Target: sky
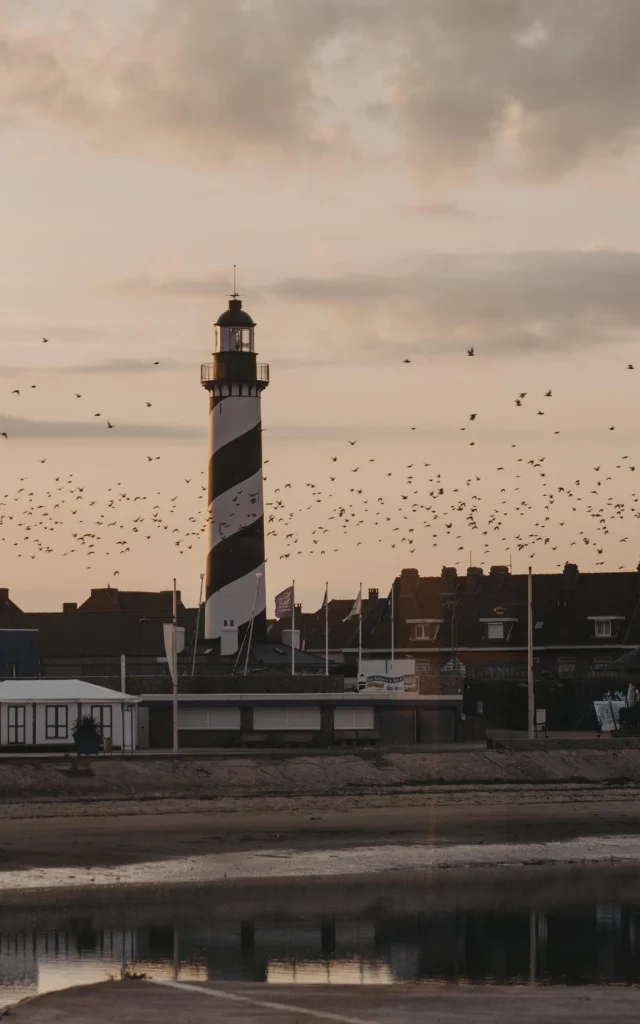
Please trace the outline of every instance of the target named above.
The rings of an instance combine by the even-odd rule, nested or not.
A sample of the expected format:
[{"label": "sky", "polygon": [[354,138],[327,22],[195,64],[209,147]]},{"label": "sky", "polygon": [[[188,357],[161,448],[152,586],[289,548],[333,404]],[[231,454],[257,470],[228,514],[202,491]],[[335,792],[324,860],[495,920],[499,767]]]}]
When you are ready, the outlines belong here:
[{"label": "sky", "polygon": [[25,610],[52,610],[87,597],[91,587],[170,589],[174,575],[188,603],[195,603],[205,563],[207,400],[198,371],[213,351],[213,323],[226,305],[237,264],[239,292],[255,321],[258,356],[271,365],[271,383],[263,398],[268,598],[292,581],[307,611],[320,606],[326,580],[334,597],[355,597],[359,584],[385,591],[403,566],[438,574],[443,566],[512,564],[514,571],[557,571],[568,559],[587,572],[638,565],[636,480],[640,304],[640,154],[640,5],[634,0],[221,0],[0,0],[0,432],[0,583]]}]

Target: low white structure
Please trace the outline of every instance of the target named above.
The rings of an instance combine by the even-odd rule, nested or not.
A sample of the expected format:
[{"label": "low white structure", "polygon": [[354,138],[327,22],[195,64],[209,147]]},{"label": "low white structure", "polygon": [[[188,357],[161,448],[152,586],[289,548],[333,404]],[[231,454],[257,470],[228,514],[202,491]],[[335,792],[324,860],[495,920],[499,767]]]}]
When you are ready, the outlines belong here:
[{"label": "low white structure", "polygon": [[73,746],[73,724],[82,715],[92,715],[99,724],[103,738],[111,741],[113,749],[134,750],[137,744],[137,708],[140,698],[76,679],[0,679],[0,749],[15,750],[27,747],[52,748]]}]

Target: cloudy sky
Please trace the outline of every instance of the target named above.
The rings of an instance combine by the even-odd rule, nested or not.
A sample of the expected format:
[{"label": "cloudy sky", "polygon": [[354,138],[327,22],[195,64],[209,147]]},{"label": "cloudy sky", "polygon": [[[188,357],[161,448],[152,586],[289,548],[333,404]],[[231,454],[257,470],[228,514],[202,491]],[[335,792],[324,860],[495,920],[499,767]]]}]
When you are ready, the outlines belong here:
[{"label": "cloudy sky", "polygon": [[[199,365],[211,356],[214,320],[225,305],[235,262],[246,307],[258,322],[257,347],[273,373],[263,408],[267,500],[269,505],[268,588],[271,595],[295,577],[306,606],[318,604],[327,578],[336,597],[354,595],[359,582],[384,589],[404,565],[439,573],[441,566],[513,562],[514,569],[552,570],[568,559],[587,569],[635,568],[639,558],[634,515],[640,324],[639,254],[640,4],[633,0],[162,0],[0,0],[0,431],[2,541],[0,582],[27,608],[54,608],[108,583],[131,589],[169,588],[173,577],[194,602],[204,564],[202,484],[206,467],[207,401],[199,385]],[[130,549],[122,556],[103,528],[108,520]]]}]

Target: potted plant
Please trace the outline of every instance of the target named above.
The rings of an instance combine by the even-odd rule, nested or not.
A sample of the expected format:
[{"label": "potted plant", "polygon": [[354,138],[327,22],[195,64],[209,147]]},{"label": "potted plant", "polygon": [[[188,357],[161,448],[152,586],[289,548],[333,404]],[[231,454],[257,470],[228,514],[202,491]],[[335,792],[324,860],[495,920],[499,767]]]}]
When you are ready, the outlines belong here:
[{"label": "potted plant", "polygon": [[79,755],[94,755],[99,752],[102,742],[102,738],[99,725],[95,718],[91,715],[82,715],[75,721],[72,731],[76,750]]}]

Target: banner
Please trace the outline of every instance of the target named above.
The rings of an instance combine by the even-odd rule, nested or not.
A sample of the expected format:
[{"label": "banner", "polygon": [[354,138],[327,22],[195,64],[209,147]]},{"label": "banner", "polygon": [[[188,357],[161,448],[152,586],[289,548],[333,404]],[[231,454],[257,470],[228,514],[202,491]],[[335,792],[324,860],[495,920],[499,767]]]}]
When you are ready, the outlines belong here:
[{"label": "banner", "polygon": [[[174,635],[174,624],[163,624],[164,645],[170,674],[173,682],[175,685],[174,672],[174,663],[175,655],[183,652],[185,648],[185,628],[176,626]],[[173,648],[174,639],[175,634],[176,648],[175,653]]]},{"label": "banner", "polygon": [[275,597],[275,614],[277,619],[288,617],[292,617],[294,612],[294,587],[290,586],[284,590]]}]

